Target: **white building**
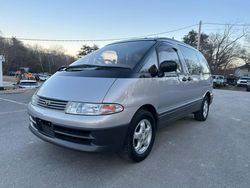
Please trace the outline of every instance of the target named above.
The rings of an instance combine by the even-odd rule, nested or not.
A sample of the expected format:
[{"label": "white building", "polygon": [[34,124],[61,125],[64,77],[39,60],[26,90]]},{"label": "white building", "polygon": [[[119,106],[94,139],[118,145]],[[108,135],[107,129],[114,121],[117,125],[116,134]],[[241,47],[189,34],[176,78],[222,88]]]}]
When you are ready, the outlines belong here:
[{"label": "white building", "polygon": [[238,77],[249,76],[250,78],[250,64],[248,63],[245,64],[245,65],[238,67],[235,71],[235,76]]}]

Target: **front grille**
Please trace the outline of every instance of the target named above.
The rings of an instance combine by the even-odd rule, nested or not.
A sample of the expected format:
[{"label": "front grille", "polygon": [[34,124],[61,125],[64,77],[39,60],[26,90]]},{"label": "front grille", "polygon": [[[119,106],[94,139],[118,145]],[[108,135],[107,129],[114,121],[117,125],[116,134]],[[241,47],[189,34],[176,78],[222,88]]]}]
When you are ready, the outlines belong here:
[{"label": "front grille", "polygon": [[58,110],[64,110],[67,104],[67,101],[60,100],[47,98],[38,96],[38,98],[36,102],[37,105],[42,107],[47,108]]}]

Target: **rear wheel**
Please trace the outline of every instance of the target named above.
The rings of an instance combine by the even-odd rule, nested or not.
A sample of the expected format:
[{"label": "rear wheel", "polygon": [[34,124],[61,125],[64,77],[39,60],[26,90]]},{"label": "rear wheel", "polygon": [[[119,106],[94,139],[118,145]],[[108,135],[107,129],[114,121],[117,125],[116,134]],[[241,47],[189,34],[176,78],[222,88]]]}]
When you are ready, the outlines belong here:
[{"label": "rear wheel", "polygon": [[149,154],[152,148],[154,142],[155,136],[155,120],[152,114],[149,112],[145,110],[139,110],[135,115],[130,124],[130,126],[128,132],[127,138],[124,149],[123,154],[124,155],[131,160],[135,162],[139,162],[145,159]]},{"label": "rear wheel", "polygon": [[202,102],[202,104],[200,110],[194,113],[194,118],[199,121],[205,121],[207,118],[209,111],[209,98],[206,96],[205,96]]}]

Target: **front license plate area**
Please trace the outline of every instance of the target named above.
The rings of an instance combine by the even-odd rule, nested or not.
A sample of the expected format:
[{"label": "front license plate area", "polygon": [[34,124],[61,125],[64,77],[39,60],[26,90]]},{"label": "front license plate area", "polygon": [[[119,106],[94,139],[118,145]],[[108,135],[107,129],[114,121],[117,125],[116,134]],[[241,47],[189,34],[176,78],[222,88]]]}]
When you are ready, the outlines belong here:
[{"label": "front license plate area", "polygon": [[47,136],[51,137],[55,137],[54,136],[53,126],[51,122],[39,119],[38,118],[37,123],[40,129],[40,133],[41,132]]}]

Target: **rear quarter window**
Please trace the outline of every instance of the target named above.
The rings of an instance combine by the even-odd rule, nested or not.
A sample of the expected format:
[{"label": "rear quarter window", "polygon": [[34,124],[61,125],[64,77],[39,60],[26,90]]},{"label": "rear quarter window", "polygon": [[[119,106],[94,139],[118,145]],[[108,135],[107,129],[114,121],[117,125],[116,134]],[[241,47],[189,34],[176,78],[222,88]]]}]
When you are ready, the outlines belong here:
[{"label": "rear quarter window", "polygon": [[202,73],[205,74],[210,74],[210,69],[208,64],[207,61],[203,55],[199,52],[198,55],[200,62],[202,70]]}]

